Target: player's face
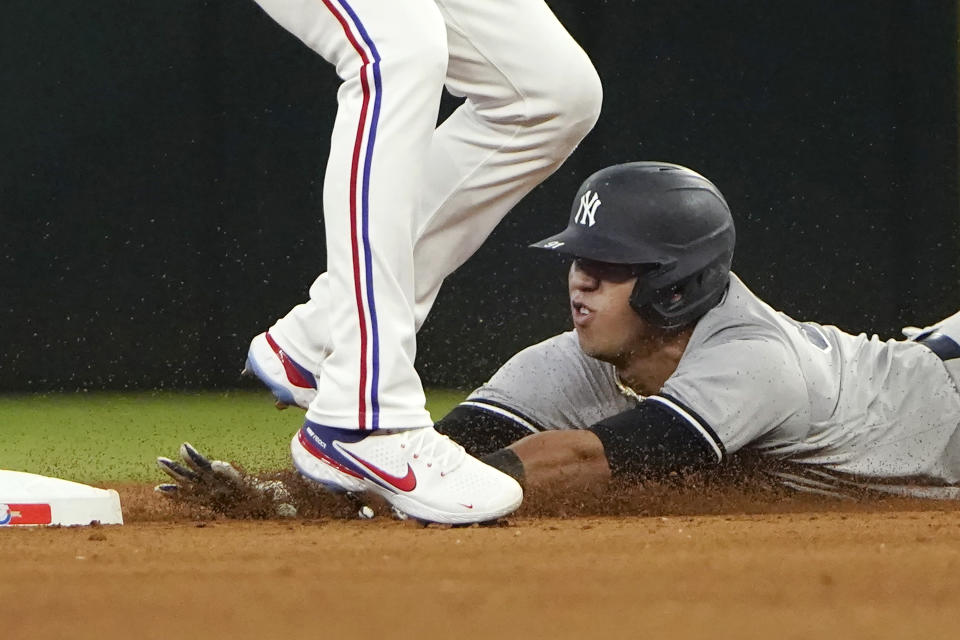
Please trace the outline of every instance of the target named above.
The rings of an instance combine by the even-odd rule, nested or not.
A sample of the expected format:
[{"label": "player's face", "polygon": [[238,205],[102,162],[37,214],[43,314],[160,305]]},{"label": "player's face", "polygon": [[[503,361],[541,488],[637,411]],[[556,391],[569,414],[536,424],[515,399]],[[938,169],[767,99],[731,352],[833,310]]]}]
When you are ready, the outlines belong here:
[{"label": "player's face", "polygon": [[589,356],[615,363],[622,362],[645,336],[647,328],[640,316],[628,304],[637,276],[633,266],[607,263],[577,258],[572,264],[568,276],[568,281],[572,318],[581,349]]}]

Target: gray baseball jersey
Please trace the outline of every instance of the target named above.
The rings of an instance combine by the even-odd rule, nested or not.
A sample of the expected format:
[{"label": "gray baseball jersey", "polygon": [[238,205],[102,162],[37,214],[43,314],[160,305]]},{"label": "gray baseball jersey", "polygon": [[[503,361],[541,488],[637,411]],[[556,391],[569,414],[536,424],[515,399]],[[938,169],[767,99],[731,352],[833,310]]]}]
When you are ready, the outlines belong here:
[{"label": "gray baseball jersey", "polygon": [[[872,483],[872,479],[923,479],[950,484],[960,481],[960,394],[949,369],[935,353],[919,343],[848,334],[835,327],[796,321],[768,306],[731,273],[731,284],[723,301],[699,320],[677,367],[659,393],[643,400],[620,384],[613,365],[590,358],[580,350],[575,332],[563,333],[518,353],[468,398],[467,403],[508,416],[533,430],[584,428],[636,406],[642,400],[666,404],[702,434],[720,458],[743,449],[754,449],[769,457],[795,462],[802,473],[778,473],[788,486],[828,493],[840,482]],[[876,487],[890,492],[951,496],[941,491],[886,483]]]}]

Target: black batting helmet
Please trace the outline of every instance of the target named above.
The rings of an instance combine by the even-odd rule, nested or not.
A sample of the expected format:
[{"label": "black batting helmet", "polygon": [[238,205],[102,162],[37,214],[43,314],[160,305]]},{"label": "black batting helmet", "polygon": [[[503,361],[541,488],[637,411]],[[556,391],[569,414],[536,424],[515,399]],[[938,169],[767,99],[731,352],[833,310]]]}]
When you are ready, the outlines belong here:
[{"label": "black batting helmet", "polygon": [[735,242],[735,229],[728,205],[716,186],[698,173],[678,165],[660,162],[635,162],[611,166],[594,173],[581,186],[574,200],[567,229],[530,246],[583,258],[609,263],[637,265],[640,274],[630,300],[631,307],[654,324],[667,329],[680,328],[697,319],[720,301],[727,287]]}]

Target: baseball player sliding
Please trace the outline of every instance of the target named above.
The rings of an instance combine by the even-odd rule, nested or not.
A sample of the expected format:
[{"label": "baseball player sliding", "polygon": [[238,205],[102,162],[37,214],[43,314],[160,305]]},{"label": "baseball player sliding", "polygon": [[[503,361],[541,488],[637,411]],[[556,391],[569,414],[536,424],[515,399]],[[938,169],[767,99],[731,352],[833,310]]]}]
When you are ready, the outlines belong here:
[{"label": "baseball player sliding", "polygon": [[568,283],[574,329],[521,351],[435,427],[527,487],[599,484],[617,476],[644,479],[722,466],[739,452],[753,451],[772,463],[768,469],[789,487],[830,495],[863,488],[915,496],[957,498],[960,479],[960,313],[914,334],[909,341],[884,341],[813,323],[795,321],[759,300],[730,269],[735,243],[734,225],[726,200],[708,179],[684,167],[652,161],[612,166],[589,177],[579,189],[566,230],[533,245],[573,257]]},{"label": "baseball player sliding", "polygon": [[[273,388],[279,403],[306,406],[306,421],[291,443],[294,464],[303,475],[335,491],[376,491],[404,512],[425,520],[450,523],[488,520],[513,511],[521,502],[522,490],[513,479],[481,463],[433,429],[419,378],[414,368],[416,336],[445,278],[474,252],[513,205],[561,164],[597,120],[602,95],[598,77],[588,58],[541,0],[406,0],[256,0],[273,19],[333,65],[342,79],[324,183],[323,200],[328,270],[312,285],[309,299],[252,341],[246,367]],[[440,127],[435,126],[443,87],[466,100]]]},{"label": "baseball player sliding", "polygon": [[[955,497],[960,476],[960,345],[960,313],[901,341],[884,341],[809,322],[798,322],[766,305],[730,270],[736,233],[727,203],[712,182],[688,169],[671,164],[642,162],[610,167],[591,176],[580,188],[567,229],[532,246],[572,256],[568,285],[574,330],[520,352],[437,426],[479,454],[513,442],[483,458],[528,486],[602,482],[614,476],[646,478],[722,465],[738,452],[752,450],[765,458],[781,481],[794,488],[833,494],[858,486],[916,496]],[[535,390],[521,381],[537,380]]]}]

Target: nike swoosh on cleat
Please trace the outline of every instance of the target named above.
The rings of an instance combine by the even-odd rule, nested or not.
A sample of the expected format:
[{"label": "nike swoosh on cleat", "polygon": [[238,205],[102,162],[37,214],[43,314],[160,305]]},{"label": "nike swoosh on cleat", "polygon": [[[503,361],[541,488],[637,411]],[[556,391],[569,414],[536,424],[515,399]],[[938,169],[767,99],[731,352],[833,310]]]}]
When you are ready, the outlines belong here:
[{"label": "nike swoosh on cleat", "polygon": [[473,509],[474,507],[474,505],[470,504],[460,503],[461,505],[462,506],[468,509]]},{"label": "nike swoosh on cleat", "polygon": [[409,492],[414,490],[417,485],[417,479],[408,462],[407,467],[407,471],[405,475],[401,477],[390,474],[369,463],[353,454],[338,446],[338,450],[347,455],[356,462],[364,467],[381,480],[400,491]]}]

